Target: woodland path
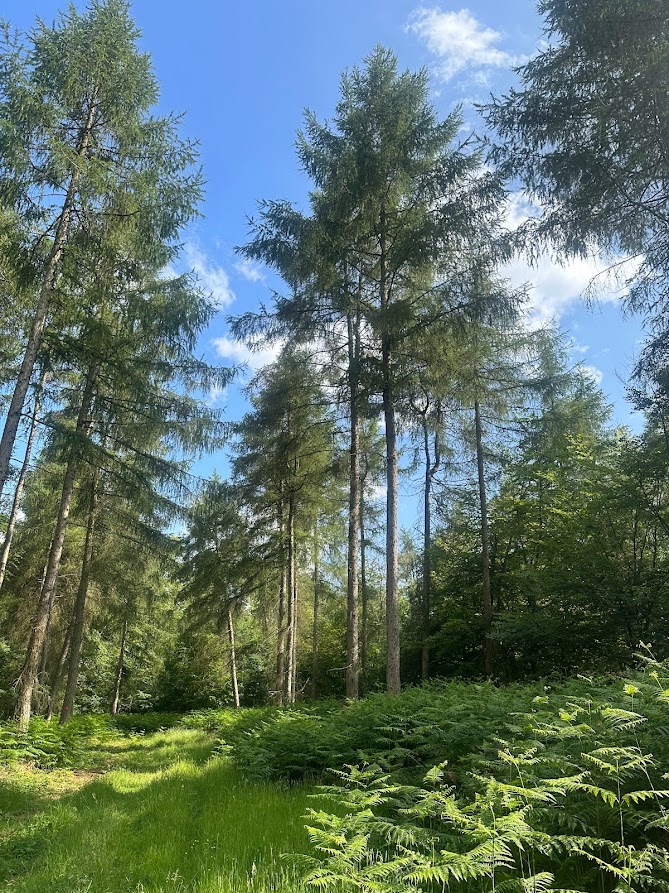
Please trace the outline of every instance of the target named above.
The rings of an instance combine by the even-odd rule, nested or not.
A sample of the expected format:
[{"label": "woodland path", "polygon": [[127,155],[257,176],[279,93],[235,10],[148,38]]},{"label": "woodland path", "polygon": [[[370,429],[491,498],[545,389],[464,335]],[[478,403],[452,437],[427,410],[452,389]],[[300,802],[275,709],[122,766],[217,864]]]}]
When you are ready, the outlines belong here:
[{"label": "woodland path", "polygon": [[15,893],[195,893],[269,893],[291,893],[300,889],[294,867],[280,854],[306,851],[307,843],[302,818],[308,806],[308,789],[247,782],[226,756],[216,754],[214,739],[202,732],[177,728],[139,736],[114,736],[109,740],[92,743],[79,768],[49,771],[24,768],[0,771],[0,890]]}]

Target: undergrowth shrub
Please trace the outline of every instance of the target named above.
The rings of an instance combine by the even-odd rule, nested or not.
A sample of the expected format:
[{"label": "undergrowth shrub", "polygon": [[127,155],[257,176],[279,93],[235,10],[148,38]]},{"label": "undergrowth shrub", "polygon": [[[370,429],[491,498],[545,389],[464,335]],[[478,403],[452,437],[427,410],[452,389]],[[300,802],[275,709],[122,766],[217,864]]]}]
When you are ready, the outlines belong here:
[{"label": "undergrowth shrub", "polygon": [[394,772],[402,771],[407,778],[421,778],[424,767],[441,760],[446,753],[453,768],[491,735],[502,733],[513,713],[528,710],[535,695],[544,693],[543,686],[513,686],[498,688],[491,684],[443,682],[406,690],[397,695],[377,694],[349,704],[332,702],[273,711],[259,716],[256,724],[234,736],[232,757],[248,775],[275,780],[321,780],[327,770],[352,763],[373,762]]},{"label": "undergrowth shrub", "polygon": [[669,890],[669,793],[666,726],[669,701],[669,667],[649,661],[646,672],[614,690],[584,680],[572,685],[570,692],[537,697],[530,711],[510,717],[506,737],[495,736],[469,757],[469,770],[455,781],[445,761],[430,768],[419,785],[404,784],[396,775],[373,763],[335,772],[339,784],[322,787],[319,793],[332,807],[310,810],[309,831],[316,855],[303,860],[308,886],[331,893],[416,893],[460,893],[574,891],[585,893],[639,893]]},{"label": "undergrowth shrub", "polygon": [[109,717],[99,715],[74,717],[69,723],[62,725],[56,722],[47,722],[40,718],[32,718],[27,732],[21,732],[15,723],[7,722],[0,724],[0,765],[11,765],[22,761],[43,769],[77,766],[81,765],[93,741],[100,743],[114,736]]},{"label": "undergrowth shrub", "polygon": [[118,714],[111,718],[112,725],[121,732],[130,733],[144,733],[148,734],[173,727],[181,722],[182,718],[181,714],[161,712],[140,712],[136,713],[124,713]]}]

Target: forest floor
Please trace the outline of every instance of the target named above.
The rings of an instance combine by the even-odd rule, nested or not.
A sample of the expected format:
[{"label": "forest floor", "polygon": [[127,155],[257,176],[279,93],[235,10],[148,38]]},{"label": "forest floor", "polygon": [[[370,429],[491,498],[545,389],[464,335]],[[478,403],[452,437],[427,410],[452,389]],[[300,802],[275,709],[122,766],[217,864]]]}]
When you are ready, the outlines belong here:
[{"label": "forest floor", "polygon": [[15,893],[226,893],[258,892],[288,893],[300,889],[295,868],[280,854],[304,852],[308,846],[302,818],[309,804],[307,787],[248,782],[226,756],[215,753],[213,738],[201,731],[173,729],[144,735],[120,735],[92,744],[78,768],[47,771],[25,767],[0,770],[0,890]]}]

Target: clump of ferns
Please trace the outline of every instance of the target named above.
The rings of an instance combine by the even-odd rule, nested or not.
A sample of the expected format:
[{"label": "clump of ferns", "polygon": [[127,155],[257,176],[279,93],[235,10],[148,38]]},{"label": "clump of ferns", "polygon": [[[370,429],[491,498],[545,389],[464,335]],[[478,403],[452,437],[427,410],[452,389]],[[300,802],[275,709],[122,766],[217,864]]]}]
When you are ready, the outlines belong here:
[{"label": "clump of ferns", "polygon": [[627,708],[603,702],[588,694],[572,699],[556,713],[540,703],[534,713],[514,718],[510,737],[491,741],[483,754],[474,760],[466,785],[456,790],[442,764],[430,770],[421,786],[402,785],[377,766],[351,767],[337,775],[340,782],[321,791],[333,808],[310,811],[309,831],[316,855],[307,864],[307,884],[330,893],[384,893],[453,891],[527,893],[554,890],[602,893],[641,893],[645,891],[669,891],[669,818],[665,804],[669,797],[658,762],[641,747],[639,734],[646,723],[645,717],[632,708],[641,691],[636,685],[626,686]]}]

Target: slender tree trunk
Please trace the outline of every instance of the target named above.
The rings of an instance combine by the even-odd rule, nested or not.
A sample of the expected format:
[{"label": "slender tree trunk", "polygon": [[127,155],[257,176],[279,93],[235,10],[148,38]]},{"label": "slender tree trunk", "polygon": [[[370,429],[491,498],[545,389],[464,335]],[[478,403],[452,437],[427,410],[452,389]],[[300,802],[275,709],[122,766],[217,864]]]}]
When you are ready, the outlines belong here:
[{"label": "slender tree trunk", "polygon": [[293,534],[293,555],[292,584],[292,627],[291,644],[292,654],[291,658],[292,668],[292,682],[291,686],[292,694],[292,703],[295,703],[297,696],[297,642],[298,620],[298,587],[297,564],[297,548],[294,532]]},{"label": "slender tree trunk", "polygon": [[390,390],[385,388],[383,397],[386,435],[387,514],[386,547],[386,615],[387,637],[387,691],[394,693],[400,692],[400,640],[398,586],[398,462],[396,424],[394,407]]},{"label": "slender tree trunk", "polygon": [[318,518],[314,521],[313,544],[313,587],[314,591],[313,600],[312,654],[312,683],[311,690],[312,698],[316,698],[318,693],[319,671],[319,599],[320,591],[318,522]]},{"label": "slender tree trunk", "polygon": [[484,631],[484,671],[487,676],[492,675],[494,666],[494,646],[492,635],[493,607],[491,589],[490,566],[490,549],[484,461],[480,407],[478,401],[475,401],[475,418],[477,462],[481,519],[482,565],[482,584]]},{"label": "slender tree trunk", "polygon": [[51,721],[54,711],[59,689],[63,674],[70,645],[72,630],[72,623],[70,623],[67,628],[62,644],[60,653],[51,684],[49,701],[45,718],[47,721]]},{"label": "slender tree trunk", "polygon": [[284,683],[285,687],[285,699],[288,704],[292,704],[294,700],[293,684],[295,651],[294,646],[295,620],[295,583],[294,579],[295,567],[295,536],[294,513],[294,501],[291,493],[288,502],[288,550],[287,573],[287,602],[288,608],[287,615],[287,665]]},{"label": "slender tree trunk", "polygon": [[35,398],[24,458],[17,483],[11,508],[4,540],[0,554],[0,591],[4,581],[13,537],[18,517],[21,501],[30,464],[33,446],[42,397],[48,376],[48,371],[44,369],[35,393]]},{"label": "slender tree trunk", "polygon": [[239,689],[238,685],[237,666],[234,630],[231,604],[228,602],[227,611],[227,626],[230,654],[230,663],[233,692],[233,699],[235,708],[240,709],[240,704]]},{"label": "slender tree trunk", "polygon": [[119,653],[115,673],[114,687],[111,705],[111,715],[117,715],[119,711],[121,686],[124,668],[126,639],[127,639],[128,620],[126,616],[123,622]]},{"label": "slender tree trunk", "polygon": [[425,458],[424,515],[423,569],[422,592],[422,643],[421,676],[424,681],[430,679],[430,670],[429,665],[430,655],[431,615],[431,497],[433,480],[438,471],[440,463],[440,411],[437,407],[436,427],[434,435],[434,462],[430,456],[429,428],[427,418],[427,414],[423,415],[424,450]]},{"label": "slender tree trunk", "polygon": [[85,614],[93,552],[96,515],[98,497],[97,490],[97,474],[94,474],[91,488],[81,573],[74,607],[72,623],[72,634],[69,652],[67,682],[60,717],[60,724],[68,722],[72,715],[77,689],[85,620]]},{"label": "slender tree trunk", "polygon": [[349,474],[348,540],[347,583],[347,625],[346,629],[347,657],[345,686],[346,698],[357,699],[359,695],[359,657],[358,550],[359,528],[359,455],[360,435],[358,415],[358,374],[359,352],[359,320],[354,320],[349,312],[347,319],[348,326],[350,445]]},{"label": "slender tree trunk", "polygon": [[287,621],[288,610],[287,599],[287,584],[288,580],[286,552],[284,538],[284,523],[283,504],[279,510],[279,525],[280,575],[277,624],[277,648],[275,688],[277,700],[280,706],[284,704],[286,671]]},{"label": "slender tree trunk", "polygon": [[[50,603],[55,590],[69,517],[71,502],[76,478],[80,463],[80,445],[75,442],[71,449],[62,488],[61,498],[44,581],[40,595],[28,645],[25,662],[17,686],[17,698],[16,717],[21,728],[26,729],[30,718],[33,691],[36,683],[48,620]],[[76,437],[80,438],[89,436],[92,425],[89,418],[98,366],[94,364],[89,368],[76,424]]]},{"label": "slender tree trunk", "polygon": [[386,509],[386,619],[387,641],[387,670],[386,674],[387,692],[398,693],[401,687],[400,670],[400,638],[398,578],[399,574],[398,547],[398,461],[396,424],[392,375],[392,360],[391,335],[388,328],[389,290],[386,243],[386,212],[382,209],[380,219],[380,304],[384,319],[384,330],[382,336],[382,366],[383,388],[382,397],[385,423],[387,504]]},{"label": "slender tree trunk", "polygon": [[7,480],[13,448],[28,388],[41,343],[50,303],[68,234],[71,217],[79,185],[80,163],[87,153],[97,106],[97,89],[94,89],[89,106],[87,120],[82,131],[69,183],[51,248],[47,260],[30,333],[5,422],[4,430],[0,439],[0,494]]},{"label": "slender tree trunk", "polygon": [[360,539],[360,578],[361,600],[361,676],[364,682],[367,673],[368,663],[368,597],[366,567],[366,550],[364,504],[364,476],[360,481],[359,496],[359,517]]},{"label": "slender tree trunk", "polygon": [[293,573],[293,625],[292,646],[293,652],[291,660],[293,667],[292,696],[294,704],[297,699],[297,573]]}]

